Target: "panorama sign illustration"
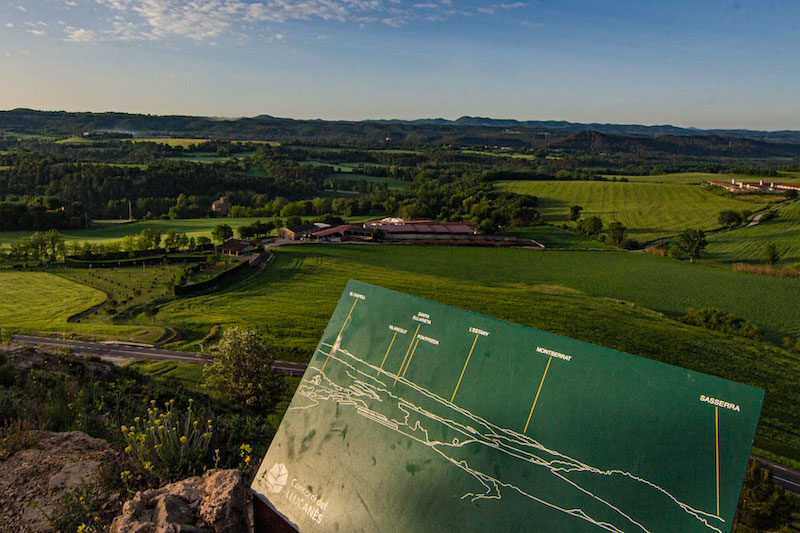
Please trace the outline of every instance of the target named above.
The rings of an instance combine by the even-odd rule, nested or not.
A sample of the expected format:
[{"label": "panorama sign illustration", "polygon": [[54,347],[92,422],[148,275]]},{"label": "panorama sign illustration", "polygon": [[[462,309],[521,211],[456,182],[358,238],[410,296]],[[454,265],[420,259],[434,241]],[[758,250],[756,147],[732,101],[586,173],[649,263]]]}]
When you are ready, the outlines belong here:
[{"label": "panorama sign illustration", "polygon": [[257,496],[300,531],[381,532],[506,531],[568,532],[730,532],[764,394],[762,390],[350,280],[252,485]]}]

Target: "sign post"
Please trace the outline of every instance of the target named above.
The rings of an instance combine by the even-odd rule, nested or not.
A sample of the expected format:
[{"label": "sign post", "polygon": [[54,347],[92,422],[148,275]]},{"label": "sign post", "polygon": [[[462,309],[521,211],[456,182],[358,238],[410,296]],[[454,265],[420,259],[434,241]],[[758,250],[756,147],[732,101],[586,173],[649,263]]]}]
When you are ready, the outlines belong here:
[{"label": "sign post", "polygon": [[729,532],[732,523],[764,395],[762,390],[350,280],[253,482],[259,523],[290,527],[289,531],[507,531],[528,529],[543,532]]}]

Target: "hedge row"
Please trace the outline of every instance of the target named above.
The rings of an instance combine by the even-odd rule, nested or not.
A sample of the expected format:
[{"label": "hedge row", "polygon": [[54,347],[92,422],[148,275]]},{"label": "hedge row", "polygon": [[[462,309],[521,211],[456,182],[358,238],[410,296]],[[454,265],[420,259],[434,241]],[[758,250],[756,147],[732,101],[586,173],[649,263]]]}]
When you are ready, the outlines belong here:
[{"label": "hedge row", "polygon": [[200,262],[205,261],[207,256],[200,254],[165,254],[153,256],[139,257],[127,259],[106,260],[88,259],[82,259],[75,256],[69,256],[65,258],[65,265],[78,268],[101,268],[122,267],[137,266],[146,264],[169,263]]},{"label": "hedge row", "polygon": [[249,264],[247,261],[243,261],[233,268],[226,270],[211,278],[197,283],[186,285],[176,285],[174,288],[174,293],[179,296],[211,289],[225,279],[242,270],[249,268]]}]

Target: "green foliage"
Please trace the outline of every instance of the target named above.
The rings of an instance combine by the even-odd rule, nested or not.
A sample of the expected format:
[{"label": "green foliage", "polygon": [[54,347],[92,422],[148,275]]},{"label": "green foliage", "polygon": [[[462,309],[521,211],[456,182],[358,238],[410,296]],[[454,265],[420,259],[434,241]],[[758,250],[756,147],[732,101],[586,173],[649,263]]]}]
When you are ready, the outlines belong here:
[{"label": "green foliage", "polygon": [[617,221],[613,221],[608,227],[609,235],[612,241],[617,245],[621,245],[625,239],[625,234],[627,230],[621,223]]},{"label": "green foliage", "polygon": [[580,220],[578,223],[577,230],[579,234],[590,236],[598,235],[602,229],[603,225],[602,221],[599,217],[595,216],[590,216]]},{"label": "green foliage", "polygon": [[233,231],[230,225],[226,224],[220,224],[215,226],[212,232],[212,238],[216,241],[221,243],[233,237]]},{"label": "green foliage", "polygon": [[[644,242],[673,236],[688,226],[708,230],[718,227],[717,213],[722,210],[740,210],[752,208],[754,203],[737,198],[718,196],[697,186],[686,183],[669,181],[669,176],[630,176],[642,181],[626,183],[603,181],[503,181],[497,184],[500,189],[538,197],[537,209],[547,223],[560,223],[570,221],[570,205],[583,206],[582,217],[599,216],[607,220],[617,220],[628,229],[628,236]],[[643,180],[664,179],[663,183],[648,183]]]},{"label": "green foliage", "polygon": [[739,212],[732,210],[724,210],[719,213],[718,218],[718,223],[722,225],[730,228],[741,225],[743,221],[743,217]]},{"label": "green foliage", "polygon": [[13,332],[7,328],[3,327],[5,328],[0,328],[0,345],[6,345],[12,342],[13,336]]},{"label": "green foliage", "polygon": [[737,509],[733,533],[754,533],[778,531],[790,531],[781,527],[790,522],[793,512],[800,512],[800,498],[774,485],[772,472],[757,461],[751,460],[747,470]]},{"label": "green foliage", "polygon": [[767,243],[764,247],[764,262],[768,264],[773,267],[780,261],[781,257],[777,247],[774,243]]},{"label": "green foliage", "polygon": [[697,310],[690,308],[688,314],[681,319],[682,322],[693,325],[755,339],[763,339],[763,331],[754,324],[743,319],[733,314],[713,308],[708,308]]},{"label": "green foliage", "polygon": [[165,403],[163,410],[156,406],[156,401],[151,399],[146,418],[136,417],[130,426],[122,425],[120,429],[127,446],[125,450],[134,460],[140,468],[158,477],[161,482],[175,481],[201,472],[208,454],[213,428],[211,419],[201,421],[192,408],[191,398],[186,412],[179,412],[173,399]]},{"label": "green foliage", "polygon": [[681,252],[687,256],[693,262],[694,259],[698,258],[707,245],[704,231],[696,229],[687,229],[682,231],[678,234],[677,245]]},{"label": "green foliage", "polygon": [[213,362],[204,368],[206,379],[206,386],[211,390],[219,390],[228,395],[241,404],[265,410],[271,409],[279,399],[285,385],[281,374],[270,370],[272,359],[262,338],[254,330],[238,327],[232,327],[225,330],[219,343],[207,353]]},{"label": "green foliage", "polygon": [[103,512],[102,505],[96,494],[95,488],[90,482],[71,488],[67,490],[58,506],[51,515],[45,515],[51,526],[60,533],[99,533],[105,529],[101,524],[100,514]]},{"label": "green foliage", "polygon": [[580,217],[580,215],[583,209],[581,206],[577,205],[572,205],[571,207],[570,205],[569,219],[572,221],[577,221]]}]

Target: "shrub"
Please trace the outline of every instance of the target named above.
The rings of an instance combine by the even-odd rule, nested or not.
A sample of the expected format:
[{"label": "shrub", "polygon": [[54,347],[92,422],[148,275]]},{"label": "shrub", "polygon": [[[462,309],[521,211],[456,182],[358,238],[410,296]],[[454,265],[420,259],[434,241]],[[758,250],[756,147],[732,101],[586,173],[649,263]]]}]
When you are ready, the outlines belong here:
[{"label": "shrub", "polygon": [[763,333],[760,328],[756,325],[732,314],[713,308],[709,308],[697,310],[690,308],[688,314],[681,319],[681,322],[713,330],[720,331],[759,340],[763,337]]},{"label": "shrub", "polygon": [[253,330],[235,327],[225,330],[220,341],[208,354],[213,362],[203,369],[206,379],[206,387],[223,392],[241,404],[255,408],[269,410],[277,403],[285,387],[285,381],[282,375],[270,370],[272,360],[263,339]]},{"label": "shrub", "polygon": [[99,533],[104,529],[100,522],[101,504],[96,495],[92,484],[83,484],[66,491],[59,505],[51,515],[44,514],[54,529],[62,533]]},{"label": "shrub", "polygon": [[167,401],[163,410],[158,408],[151,399],[151,407],[148,411],[146,421],[136,416],[133,426],[121,426],[121,431],[127,444],[125,450],[142,469],[158,477],[162,482],[173,481],[197,474],[204,470],[212,436],[212,422],[209,418],[205,423],[198,419],[190,403],[185,414],[180,414],[174,407],[174,400]]}]

